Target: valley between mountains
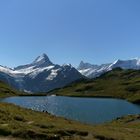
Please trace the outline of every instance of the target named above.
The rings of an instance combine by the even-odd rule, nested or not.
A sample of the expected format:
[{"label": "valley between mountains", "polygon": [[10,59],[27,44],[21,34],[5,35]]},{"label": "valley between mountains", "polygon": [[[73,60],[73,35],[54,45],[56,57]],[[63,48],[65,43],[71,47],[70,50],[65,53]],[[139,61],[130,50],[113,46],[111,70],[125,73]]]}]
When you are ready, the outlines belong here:
[{"label": "valley between mountains", "polygon": [[[18,96],[53,95],[63,96],[86,97],[90,97],[113,98],[119,98],[124,99],[130,102],[138,104],[140,103],[140,59],[135,59],[123,61],[124,60],[118,60],[113,63],[106,64],[98,66],[92,65],[88,63],[81,62],[79,67],[77,69],[69,64],[60,66],[51,62],[46,54],[43,54],[35,59],[31,64],[23,65],[17,67],[12,69],[6,67],[0,66],[0,95],[1,99],[5,97],[14,96]],[[140,115],[129,115],[124,117],[120,117],[113,120],[111,122],[98,125],[91,125],[81,124],[81,123],[52,115],[47,112],[39,112],[28,109],[25,109],[15,105],[7,103],[0,103],[0,139],[29,140],[97,140],[140,140]]]},{"label": "valley between mountains", "polygon": [[[140,136],[140,115],[130,115],[125,117],[117,118],[117,119],[112,121],[112,122],[99,125],[90,125],[82,124],[78,122],[65,119],[60,117],[56,117],[46,112],[39,112],[28,109],[25,109],[15,105],[7,103],[0,103],[0,139],[3,140],[57,140],[139,140]],[[3,95],[8,96],[17,96],[18,92],[14,90],[6,84],[2,82],[0,82],[1,95],[3,98]]]},{"label": "valley between mountains", "polygon": [[128,69],[139,70],[140,68],[140,59],[122,60],[116,60],[115,62],[106,64],[99,65],[95,65],[87,63],[85,63],[82,61],[78,67],[79,68],[75,68],[70,64],[65,64],[61,66],[50,61],[49,57],[45,54],[41,54],[43,55],[38,56],[32,63],[24,65],[21,65],[14,68],[10,68],[2,66],[0,66],[0,80],[1,80],[7,83],[14,88],[18,90],[30,93],[47,92],[52,90],[58,88],[64,87],[75,81],[82,79],[86,79],[88,78],[90,79],[98,77],[103,74],[116,68],[121,68],[124,70]]}]

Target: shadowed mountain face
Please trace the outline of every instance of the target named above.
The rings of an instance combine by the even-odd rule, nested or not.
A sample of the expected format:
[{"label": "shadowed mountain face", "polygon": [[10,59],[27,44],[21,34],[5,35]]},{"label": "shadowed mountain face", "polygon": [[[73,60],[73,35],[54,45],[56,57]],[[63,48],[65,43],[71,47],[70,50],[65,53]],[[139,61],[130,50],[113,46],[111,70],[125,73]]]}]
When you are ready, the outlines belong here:
[{"label": "shadowed mountain face", "polygon": [[140,59],[135,59],[123,61],[124,60],[118,60],[113,63],[104,64],[100,65],[94,65],[87,63],[81,62],[77,71],[75,68],[68,64],[69,65],[62,65],[62,66],[52,63],[46,54],[42,54],[42,55],[37,57],[32,63],[26,65],[22,65],[17,67],[13,69],[1,66],[0,67],[0,80],[2,80],[6,82],[13,87],[19,90],[25,91],[28,92],[44,92],[65,86],[70,83],[77,80],[84,78],[84,76],[91,78],[99,77],[102,74],[112,70],[113,69],[119,67],[123,69],[140,69]]},{"label": "shadowed mountain face", "polygon": [[42,55],[37,57],[31,64],[23,65],[17,67],[13,69],[8,68],[6,67],[0,66],[0,79],[8,83],[15,88],[28,92],[46,92],[55,88],[59,88],[65,86],[70,83],[76,80],[83,78],[83,77],[75,68],[70,65],[64,65],[62,66],[54,64],[51,62],[46,54],[42,54]]},{"label": "shadowed mountain face", "polygon": [[51,92],[50,94],[54,94],[62,96],[71,96],[90,97],[109,97],[126,99],[127,100],[134,103],[140,103],[140,70],[124,70],[120,68],[116,68],[112,70],[103,74],[97,78],[93,79],[83,80],[76,82],[71,83],[70,85],[63,88],[52,91]]},{"label": "shadowed mountain face", "polygon": [[94,78],[100,76],[100,75],[113,69],[119,67],[123,69],[133,69],[137,70],[140,69],[140,59],[132,59],[130,60],[116,60],[115,62],[106,64],[99,65],[95,65],[88,63],[84,63],[82,60],[81,62],[78,68],[77,68],[80,73],[85,76],[89,78]]}]

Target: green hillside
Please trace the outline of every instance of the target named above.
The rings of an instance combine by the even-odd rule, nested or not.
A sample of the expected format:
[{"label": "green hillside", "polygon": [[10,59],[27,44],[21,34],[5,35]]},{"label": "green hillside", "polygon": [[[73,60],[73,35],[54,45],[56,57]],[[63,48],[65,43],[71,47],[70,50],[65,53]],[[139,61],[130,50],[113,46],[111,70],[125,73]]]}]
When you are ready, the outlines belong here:
[{"label": "green hillside", "polygon": [[[118,118],[110,123],[106,123],[101,125],[88,125],[58,117],[53,116],[46,112],[38,112],[27,109],[22,108],[11,104],[5,103],[0,103],[0,140],[139,140],[140,136],[140,115],[132,115],[120,118]],[[136,102],[140,101],[140,71],[116,69],[110,72],[109,72],[94,80],[83,80],[72,84],[64,88],[55,90],[50,93],[54,94],[70,96],[98,96],[107,97],[124,98],[131,101]],[[13,89],[5,83],[0,82],[0,97],[12,96],[19,95],[19,92]]]},{"label": "green hillside", "polygon": [[85,125],[77,122],[64,119],[60,117],[56,117],[44,112],[44,113],[32,111],[33,110],[24,109],[14,105],[10,104],[0,103],[0,140],[139,140],[140,136],[140,115],[130,116],[119,118],[115,120],[112,122],[101,125],[93,125],[95,126]]},{"label": "green hillside", "polygon": [[5,83],[1,81],[0,82],[0,97],[4,97],[13,96],[17,95],[19,92],[15,90]]},{"label": "green hillside", "polygon": [[83,80],[79,82],[73,83],[70,85],[66,87],[59,89],[54,90],[49,93],[63,96],[71,96],[90,97],[105,97],[120,98],[125,99],[131,102],[136,103],[140,103],[140,70],[123,70],[119,68],[117,68],[113,70],[104,74],[97,78],[93,80]]}]

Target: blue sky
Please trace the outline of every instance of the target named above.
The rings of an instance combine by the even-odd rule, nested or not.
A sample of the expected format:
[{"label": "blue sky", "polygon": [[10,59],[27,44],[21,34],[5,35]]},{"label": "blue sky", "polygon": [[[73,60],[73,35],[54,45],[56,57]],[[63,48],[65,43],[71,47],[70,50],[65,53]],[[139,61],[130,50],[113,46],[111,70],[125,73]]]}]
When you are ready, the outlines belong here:
[{"label": "blue sky", "polygon": [[54,63],[62,64],[65,63],[70,63],[77,66],[81,60],[92,63],[100,64],[102,63],[111,62],[118,58],[123,59],[138,57],[140,56],[140,0],[0,0],[0,65],[6,65],[12,67],[22,64],[30,63],[34,58],[43,53],[46,53]]}]

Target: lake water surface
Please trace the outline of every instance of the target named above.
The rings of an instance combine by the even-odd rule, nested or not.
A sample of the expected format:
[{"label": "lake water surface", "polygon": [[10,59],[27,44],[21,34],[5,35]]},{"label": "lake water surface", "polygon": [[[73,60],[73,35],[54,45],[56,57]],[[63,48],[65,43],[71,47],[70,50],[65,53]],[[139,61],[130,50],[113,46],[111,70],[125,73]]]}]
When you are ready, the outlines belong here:
[{"label": "lake water surface", "polygon": [[4,102],[13,103],[22,107],[28,108],[39,111],[48,111],[48,112],[57,116],[61,116],[70,119],[79,121],[85,123],[93,124],[97,124],[107,122],[119,117],[126,115],[133,114],[140,114],[140,105],[135,105],[124,100],[117,99],[99,98],[82,98],[54,96],[40,96],[38,97],[12,97],[1,99],[0,100],[2,102]]}]

